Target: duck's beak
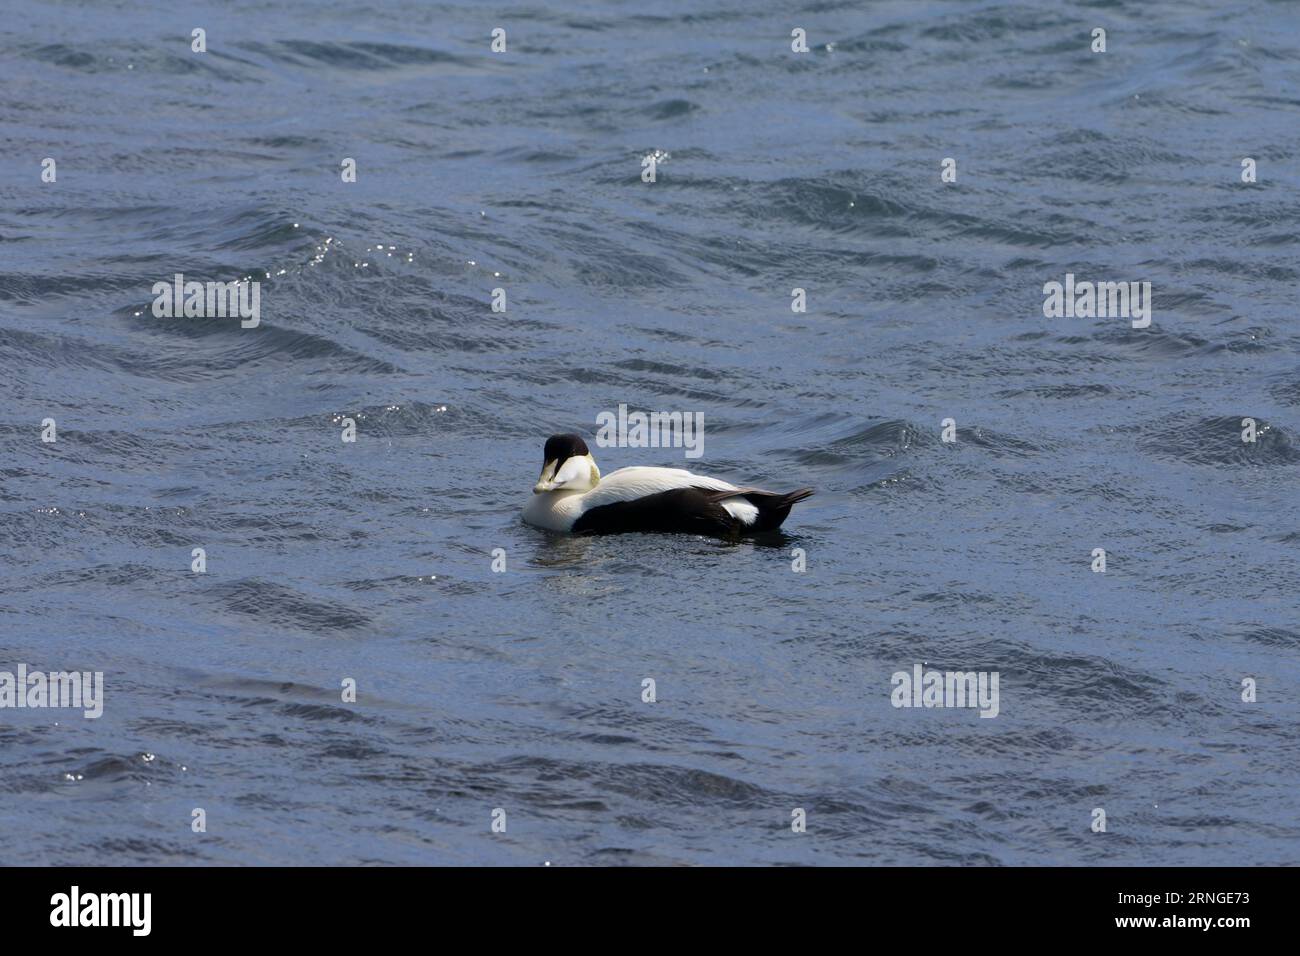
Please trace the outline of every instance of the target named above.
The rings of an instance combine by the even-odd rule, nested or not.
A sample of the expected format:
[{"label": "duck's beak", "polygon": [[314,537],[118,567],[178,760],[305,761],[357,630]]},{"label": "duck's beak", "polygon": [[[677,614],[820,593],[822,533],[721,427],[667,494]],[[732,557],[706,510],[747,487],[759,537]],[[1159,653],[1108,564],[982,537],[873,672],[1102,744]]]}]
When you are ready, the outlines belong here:
[{"label": "duck's beak", "polygon": [[540,473],[538,482],[534,486],[533,493],[535,494],[553,490],[555,486],[554,483],[555,475],[559,465],[558,461],[553,460],[546,463]]}]

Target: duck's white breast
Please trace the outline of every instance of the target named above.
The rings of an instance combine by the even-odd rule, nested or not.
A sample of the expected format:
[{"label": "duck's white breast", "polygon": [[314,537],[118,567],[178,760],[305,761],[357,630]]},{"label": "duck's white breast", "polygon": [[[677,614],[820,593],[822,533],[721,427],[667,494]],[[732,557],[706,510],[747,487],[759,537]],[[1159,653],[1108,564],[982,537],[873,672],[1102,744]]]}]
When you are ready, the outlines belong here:
[{"label": "duck's white breast", "polygon": [[582,512],[582,493],[576,492],[551,491],[532,495],[526,504],[523,513],[523,519],[528,524],[548,530],[565,532],[570,531],[574,523]]}]

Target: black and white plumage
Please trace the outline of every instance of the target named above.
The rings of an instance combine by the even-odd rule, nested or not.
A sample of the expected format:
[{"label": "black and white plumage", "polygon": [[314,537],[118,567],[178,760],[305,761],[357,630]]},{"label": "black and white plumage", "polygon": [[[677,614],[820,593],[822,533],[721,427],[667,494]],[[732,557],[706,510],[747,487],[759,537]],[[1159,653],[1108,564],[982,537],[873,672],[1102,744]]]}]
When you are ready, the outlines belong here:
[{"label": "black and white plumage", "polygon": [[553,436],[546,441],[543,470],[522,515],[526,522],[543,529],[584,535],[641,532],[686,533],[728,537],[779,529],[794,504],[814,494],[812,489],[805,488],[784,494],[743,487],[681,469],[650,467],[627,467],[602,477],[583,439],[575,434]]}]

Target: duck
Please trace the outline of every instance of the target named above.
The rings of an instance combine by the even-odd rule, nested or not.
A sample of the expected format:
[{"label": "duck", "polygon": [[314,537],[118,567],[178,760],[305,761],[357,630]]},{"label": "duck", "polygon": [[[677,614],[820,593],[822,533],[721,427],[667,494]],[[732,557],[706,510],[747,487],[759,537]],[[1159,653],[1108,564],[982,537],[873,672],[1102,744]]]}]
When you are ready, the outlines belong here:
[{"label": "duck", "polygon": [[541,529],[578,535],[599,535],[629,533],[684,533],[726,538],[777,530],[788,516],[793,505],[813,495],[811,487],[783,493],[738,486],[716,478],[694,474],[684,469],[637,466],[621,468],[603,477],[583,438],[575,433],[549,436],[544,447],[542,472],[523,511],[523,521]]}]

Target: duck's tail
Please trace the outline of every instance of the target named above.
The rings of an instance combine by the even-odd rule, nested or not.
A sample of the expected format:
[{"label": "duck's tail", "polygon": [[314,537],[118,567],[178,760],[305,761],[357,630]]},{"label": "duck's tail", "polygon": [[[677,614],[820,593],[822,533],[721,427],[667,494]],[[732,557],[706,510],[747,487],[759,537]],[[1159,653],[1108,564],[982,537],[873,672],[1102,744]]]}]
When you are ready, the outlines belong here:
[{"label": "duck's tail", "polygon": [[770,531],[779,528],[788,516],[793,505],[815,494],[813,488],[803,488],[789,493],[777,493],[753,490],[747,490],[741,495],[758,509],[758,515],[754,522],[745,530],[755,532]]}]

